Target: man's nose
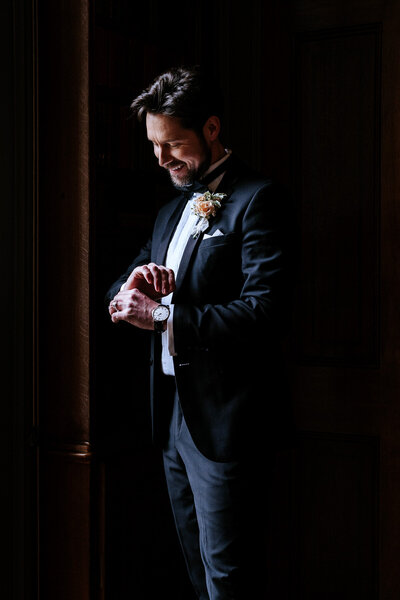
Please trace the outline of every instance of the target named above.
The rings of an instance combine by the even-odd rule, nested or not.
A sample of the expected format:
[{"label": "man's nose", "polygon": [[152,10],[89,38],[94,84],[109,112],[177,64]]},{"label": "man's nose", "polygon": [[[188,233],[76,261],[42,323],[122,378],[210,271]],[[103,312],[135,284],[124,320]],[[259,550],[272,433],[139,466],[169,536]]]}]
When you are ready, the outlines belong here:
[{"label": "man's nose", "polygon": [[158,161],[160,166],[162,167],[166,165],[167,163],[171,161],[171,156],[169,150],[165,148],[160,148],[159,150]]}]

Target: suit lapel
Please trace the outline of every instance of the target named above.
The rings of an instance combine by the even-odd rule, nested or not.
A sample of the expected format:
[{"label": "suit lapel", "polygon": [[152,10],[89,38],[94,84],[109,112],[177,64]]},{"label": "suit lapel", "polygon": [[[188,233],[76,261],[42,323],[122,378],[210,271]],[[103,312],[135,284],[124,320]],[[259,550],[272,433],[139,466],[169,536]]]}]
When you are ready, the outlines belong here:
[{"label": "suit lapel", "polygon": [[[179,291],[190,264],[193,253],[204,236],[202,232],[197,238],[190,236],[182,256],[176,280],[176,288],[171,301],[173,303]],[[157,255],[158,260],[157,264],[162,264],[165,258],[169,243],[183,209],[183,199],[181,199],[176,209],[172,214],[165,229],[164,235],[160,244]],[[237,177],[235,173],[236,160],[233,156],[229,166],[218,187],[215,193],[221,192],[226,194],[226,198],[223,199],[223,203],[227,202],[234,189],[233,185]],[[214,219],[218,219],[219,213],[210,220],[210,227]],[[223,211],[223,205],[220,210]]]},{"label": "suit lapel", "polygon": [[[182,256],[176,280],[176,288],[171,301],[173,303],[180,289],[190,264],[192,256],[203,237],[204,233],[203,231],[197,238],[190,236]],[[228,201],[233,189],[230,185],[225,188],[222,187],[222,180],[221,183],[218,187],[218,191],[226,190],[226,197],[222,201],[223,204]],[[211,217],[209,224],[209,228],[215,219],[218,219],[220,213],[218,212],[215,217]],[[220,211],[222,212],[224,207],[222,204]]]},{"label": "suit lapel", "polygon": [[167,252],[168,247],[173,234],[181,216],[182,212],[187,200],[182,194],[182,198],[178,198],[177,203],[168,220],[159,243],[156,255],[156,264],[164,264]]},{"label": "suit lapel", "polygon": [[172,303],[174,302],[176,295],[179,291],[188,268],[193,252],[200,242],[202,238],[203,234],[201,234],[196,238],[190,236],[182,256],[180,263],[176,280],[176,289],[173,295],[172,299]]}]

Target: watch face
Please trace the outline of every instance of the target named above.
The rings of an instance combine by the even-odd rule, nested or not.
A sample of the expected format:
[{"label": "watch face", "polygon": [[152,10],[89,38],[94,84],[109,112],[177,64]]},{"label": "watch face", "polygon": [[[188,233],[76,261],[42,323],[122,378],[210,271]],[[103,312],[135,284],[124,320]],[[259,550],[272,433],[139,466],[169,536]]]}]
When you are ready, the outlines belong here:
[{"label": "watch face", "polygon": [[164,305],[159,305],[161,306],[156,307],[153,312],[153,317],[154,321],[165,321],[169,316],[170,312],[168,307]]}]

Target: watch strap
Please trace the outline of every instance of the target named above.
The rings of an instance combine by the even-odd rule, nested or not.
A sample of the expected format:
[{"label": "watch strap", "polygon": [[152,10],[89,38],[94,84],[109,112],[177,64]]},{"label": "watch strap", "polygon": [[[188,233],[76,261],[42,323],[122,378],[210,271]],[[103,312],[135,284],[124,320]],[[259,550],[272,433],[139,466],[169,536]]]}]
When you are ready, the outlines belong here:
[{"label": "watch strap", "polygon": [[158,333],[163,333],[164,331],[164,325],[165,321],[154,321],[154,331]]}]

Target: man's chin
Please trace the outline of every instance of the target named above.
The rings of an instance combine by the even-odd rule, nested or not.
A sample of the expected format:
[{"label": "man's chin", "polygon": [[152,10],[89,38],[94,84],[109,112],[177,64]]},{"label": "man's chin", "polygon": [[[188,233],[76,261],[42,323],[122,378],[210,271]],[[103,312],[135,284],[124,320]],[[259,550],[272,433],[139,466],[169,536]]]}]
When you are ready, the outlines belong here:
[{"label": "man's chin", "polygon": [[171,181],[175,187],[179,188],[183,188],[186,186],[190,185],[194,182],[194,178],[186,176],[187,177],[179,177],[175,175],[173,175],[170,171],[170,177]]}]

